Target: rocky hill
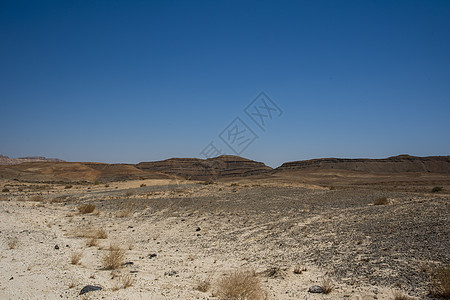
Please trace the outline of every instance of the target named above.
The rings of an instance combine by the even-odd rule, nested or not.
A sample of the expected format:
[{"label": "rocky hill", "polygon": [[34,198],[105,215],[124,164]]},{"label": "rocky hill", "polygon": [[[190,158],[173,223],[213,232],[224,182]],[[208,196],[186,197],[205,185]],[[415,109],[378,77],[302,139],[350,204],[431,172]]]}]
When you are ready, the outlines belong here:
[{"label": "rocky hill", "polygon": [[49,158],[38,156],[27,157],[15,158],[9,158],[8,156],[0,155],[0,165],[13,165],[22,163],[27,162],[46,162],[44,161],[51,162],[63,162],[65,161],[59,159],[53,158]]},{"label": "rocky hill", "polygon": [[139,179],[167,179],[174,178],[211,181],[242,178],[251,176],[256,177],[284,176],[288,178],[296,178],[303,175],[294,173],[327,170],[333,170],[358,171],[373,174],[411,173],[415,172],[439,174],[450,174],[450,156],[418,157],[403,155],[382,159],[351,159],[329,158],[290,162],[285,163],[274,170],[263,163],[236,156],[224,155],[214,158],[207,159],[189,158],[173,158],[162,161],[144,162],[136,164],[116,164],[54,161],[42,158],[22,158],[26,162],[4,165],[0,165],[0,178],[13,179],[24,181],[40,181],[44,182],[55,181],[98,181],[103,182]]},{"label": "rocky hill", "polygon": [[330,158],[316,159],[301,161],[288,162],[275,169],[275,172],[284,172],[304,170],[336,169],[343,170],[359,171],[373,173],[391,173],[414,172],[450,173],[450,156],[440,156],[418,157],[406,155],[400,155],[383,159],[352,159]]},{"label": "rocky hill", "polygon": [[236,156],[227,155],[223,155],[218,157],[206,159],[188,158],[174,158],[162,161],[150,162],[143,162],[136,165],[137,168],[148,172],[158,172],[166,174],[181,176],[186,179],[203,180],[216,180],[220,178],[236,178],[254,175],[270,174],[273,169],[262,163]]}]

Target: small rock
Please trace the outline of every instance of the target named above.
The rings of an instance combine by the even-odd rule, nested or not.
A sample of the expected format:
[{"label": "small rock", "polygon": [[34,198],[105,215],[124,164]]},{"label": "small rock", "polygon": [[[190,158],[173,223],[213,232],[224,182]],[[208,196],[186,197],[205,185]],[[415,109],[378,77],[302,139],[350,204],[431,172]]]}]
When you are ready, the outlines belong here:
[{"label": "small rock", "polygon": [[200,237],[201,235],[202,234],[197,234],[197,237]]},{"label": "small rock", "polygon": [[197,231],[197,232],[201,230],[200,226],[199,228],[198,226],[195,231]]},{"label": "small rock", "polygon": [[55,245],[54,248],[55,250],[59,250],[60,249],[58,245]]},{"label": "small rock", "polygon": [[313,286],[311,286],[308,290],[308,292],[313,293],[323,293],[323,291],[322,287],[315,285]]},{"label": "small rock", "polygon": [[83,287],[79,294],[80,295],[93,291],[100,290],[102,290],[102,288],[98,286],[89,285],[85,285],[87,286]]},{"label": "small rock", "polygon": [[8,280],[13,280],[15,278],[13,277],[12,277]]},{"label": "small rock", "polygon": [[149,257],[151,259],[158,256],[157,255],[156,253],[152,253],[154,254],[150,254]]},{"label": "small rock", "polygon": [[173,270],[172,271],[166,272],[165,271],[164,275],[169,276],[173,276],[177,274],[178,272]]},{"label": "small rock", "polygon": [[134,265],[134,262],[126,262],[122,265],[125,266],[130,265]]},{"label": "small rock", "polygon": [[134,227],[130,225],[129,227],[128,225],[128,228],[132,228]]}]

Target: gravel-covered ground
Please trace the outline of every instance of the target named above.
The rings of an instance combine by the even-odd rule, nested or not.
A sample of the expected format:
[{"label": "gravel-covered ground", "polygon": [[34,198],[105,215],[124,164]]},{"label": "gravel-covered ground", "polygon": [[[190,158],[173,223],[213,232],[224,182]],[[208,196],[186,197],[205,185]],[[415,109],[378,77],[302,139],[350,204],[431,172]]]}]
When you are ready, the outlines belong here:
[{"label": "gravel-covered ground", "polygon": [[[335,189],[272,185],[256,182],[252,184],[235,183],[203,184],[171,182],[140,187],[140,182],[130,185],[113,184],[109,187],[75,187],[69,190],[61,188],[42,194],[43,204],[25,200],[27,194],[13,191],[1,201],[2,251],[7,248],[6,239],[14,235],[24,239],[26,234],[10,224],[14,218],[27,229],[36,232],[33,242],[53,253],[53,243],[66,244],[72,249],[83,249],[87,253],[81,268],[69,263],[69,248],[57,252],[59,266],[52,266],[53,261],[48,261],[50,275],[63,282],[69,274],[76,277],[78,284],[59,287],[55,295],[43,285],[43,292],[49,297],[75,298],[83,284],[101,284],[105,289],[92,294],[109,299],[137,298],[166,299],[214,299],[214,283],[207,293],[194,290],[195,280],[206,276],[214,282],[226,271],[237,269],[255,269],[271,299],[392,299],[392,291],[397,290],[416,298],[427,298],[430,287],[429,270],[438,265],[450,265],[450,197],[445,194],[398,192],[371,188]],[[86,248],[84,240],[72,233],[88,226],[97,226],[108,230],[108,240],[99,242],[105,245],[112,240],[127,245],[131,240],[134,245],[127,253],[127,260],[133,260],[136,280],[132,288],[116,291],[107,273],[97,263],[105,248]],[[309,286],[320,283],[323,277],[330,277],[335,288],[329,295],[315,295],[307,292]],[[3,253],[1,263],[13,265],[33,248],[19,247]],[[15,268],[2,271],[0,295],[6,295],[15,280],[8,281]],[[77,207],[84,203],[95,204],[97,214],[77,214]],[[386,196],[388,205],[373,205],[374,199]],[[292,274],[293,268],[300,265],[307,269],[303,275]],[[33,270],[19,270],[26,275],[33,276]],[[158,256],[151,260],[145,257],[154,252]],[[177,276],[164,275],[175,269]],[[53,274],[58,267],[65,272]]]}]

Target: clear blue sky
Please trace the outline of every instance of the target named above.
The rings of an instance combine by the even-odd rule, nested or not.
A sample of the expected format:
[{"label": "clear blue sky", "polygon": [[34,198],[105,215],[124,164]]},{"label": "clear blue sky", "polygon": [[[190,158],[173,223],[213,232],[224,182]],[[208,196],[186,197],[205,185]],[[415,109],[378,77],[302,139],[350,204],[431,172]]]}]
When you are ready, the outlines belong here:
[{"label": "clear blue sky", "polygon": [[[210,142],[215,140],[225,153],[232,154],[217,136],[238,115],[259,137],[240,155],[276,166],[285,161],[325,157],[384,157],[406,153],[419,156],[450,155],[450,1],[16,1],[1,0],[0,5],[0,153],[13,157],[39,155],[75,161],[128,162],[152,161],[174,157],[200,157],[199,152]],[[283,110],[283,115],[270,121],[264,133],[242,111],[262,90]]]}]

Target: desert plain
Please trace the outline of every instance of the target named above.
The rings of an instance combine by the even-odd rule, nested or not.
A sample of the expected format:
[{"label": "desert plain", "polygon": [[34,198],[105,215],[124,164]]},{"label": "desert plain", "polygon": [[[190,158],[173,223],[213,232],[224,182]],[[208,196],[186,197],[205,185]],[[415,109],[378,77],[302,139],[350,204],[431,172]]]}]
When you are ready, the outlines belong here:
[{"label": "desert plain", "polygon": [[[0,178],[0,264],[0,299],[356,299],[434,299],[445,298],[443,287],[438,274],[447,271],[450,261],[450,175],[445,173],[421,172],[378,173],[335,169],[307,169],[249,176],[197,180],[171,175],[166,178],[128,179],[104,181],[36,181],[7,178]],[[102,289],[79,294],[88,284]],[[321,293],[312,293],[313,286],[320,287]]]}]

